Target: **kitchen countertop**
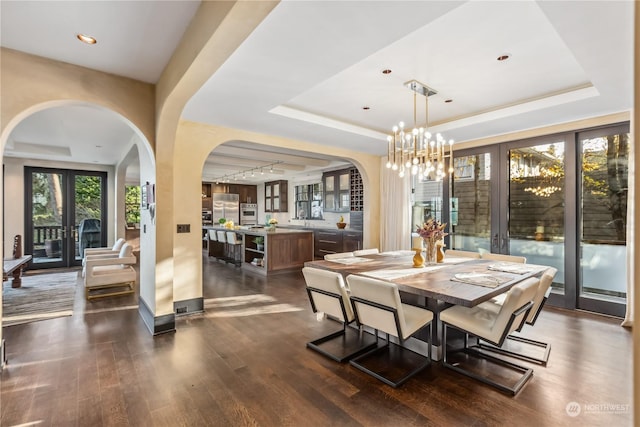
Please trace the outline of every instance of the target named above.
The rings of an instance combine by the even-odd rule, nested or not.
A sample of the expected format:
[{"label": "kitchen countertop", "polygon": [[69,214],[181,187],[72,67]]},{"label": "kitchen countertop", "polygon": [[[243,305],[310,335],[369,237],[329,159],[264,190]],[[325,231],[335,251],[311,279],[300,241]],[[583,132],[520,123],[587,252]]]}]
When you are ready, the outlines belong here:
[{"label": "kitchen countertop", "polygon": [[[362,230],[358,230],[354,229],[348,227],[344,229],[339,229],[336,227],[319,227],[296,225],[284,224],[286,225],[278,225],[276,230],[287,230],[292,232],[297,231],[308,231],[312,232],[317,231],[334,231],[353,232],[362,233]],[[255,231],[263,231],[264,233],[264,228],[256,228],[248,229],[242,228],[238,230],[233,230],[240,233],[260,234]],[[203,225],[203,229],[227,230],[221,227],[209,225]]]},{"label": "kitchen countertop", "polygon": [[208,226],[203,226],[203,229],[208,229],[228,231],[234,231],[239,234],[246,234],[264,236],[275,235],[290,234],[307,233],[311,233],[313,230],[305,229],[300,229],[284,228],[278,227],[273,231],[268,231],[264,228],[239,229],[235,230],[230,230],[222,227]]}]

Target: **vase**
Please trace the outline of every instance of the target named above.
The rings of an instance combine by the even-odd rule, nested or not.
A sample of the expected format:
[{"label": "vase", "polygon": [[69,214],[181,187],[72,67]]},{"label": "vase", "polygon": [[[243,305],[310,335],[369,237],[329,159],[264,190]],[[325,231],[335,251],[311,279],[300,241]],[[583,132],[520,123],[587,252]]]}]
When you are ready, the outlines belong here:
[{"label": "vase", "polygon": [[413,258],[413,267],[416,268],[422,268],[424,265],[424,259],[422,255],[422,249],[420,248],[415,248],[415,254]]},{"label": "vase", "polygon": [[442,239],[438,241],[436,245],[436,253],[437,251],[436,259],[437,263],[443,263],[444,261],[445,256],[444,249],[444,243]]},{"label": "vase", "polygon": [[432,265],[437,263],[437,249],[436,245],[437,241],[435,238],[424,238],[426,256],[425,257],[425,265]]}]

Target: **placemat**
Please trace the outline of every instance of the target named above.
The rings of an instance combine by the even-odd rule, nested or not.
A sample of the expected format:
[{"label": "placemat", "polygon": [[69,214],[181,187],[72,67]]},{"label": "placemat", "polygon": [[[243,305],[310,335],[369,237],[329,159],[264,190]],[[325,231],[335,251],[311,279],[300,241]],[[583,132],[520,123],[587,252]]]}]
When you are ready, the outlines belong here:
[{"label": "placemat", "polygon": [[374,270],[369,272],[365,272],[359,273],[362,275],[371,277],[383,280],[391,280],[401,278],[433,271],[437,270],[444,267],[443,265],[434,265],[421,268],[391,269],[386,269]]},{"label": "placemat", "polygon": [[343,258],[333,259],[327,260],[327,261],[339,263],[347,265],[357,264],[365,262],[369,262],[374,261],[373,259],[360,257],[346,257],[348,258]]},{"label": "placemat", "polygon": [[405,250],[398,250],[396,251],[390,251],[379,253],[379,255],[384,256],[399,257],[415,255],[415,251]]},{"label": "placemat", "polygon": [[450,280],[463,283],[493,288],[510,281],[514,278],[511,277],[497,274],[485,273],[459,273],[454,275]]},{"label": "placemat", "polygon": [[506,272],[516,274],[524,274],[531,273],[537,269],[531,267],[524,264],[512,263],[505,262],[501,263],[492,264],[487,267],[488,270]]}]

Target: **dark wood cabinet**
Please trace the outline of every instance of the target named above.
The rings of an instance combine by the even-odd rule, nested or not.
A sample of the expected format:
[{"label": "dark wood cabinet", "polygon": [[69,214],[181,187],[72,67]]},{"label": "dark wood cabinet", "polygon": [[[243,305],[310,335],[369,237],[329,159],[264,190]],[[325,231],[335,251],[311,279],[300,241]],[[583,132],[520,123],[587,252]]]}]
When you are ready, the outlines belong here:
[{"label": "dark wood cabinet", "polygon": [[265,212],[288,212],[288,181],[284,180],[277,181],[265,182]]},{"label": "dark wood cabinet", "polygon": [[322,178],[324,203],[324,211],[329,212],[348,212],[350,209],[350,193],[349,189],[350,179],[350,174],[349,169],[343,169],[324,173]]},{"label": "dark wood cabinet", "polygon": [[212,187],[212,192],[215,193],[229,193],[229,185],[227,184],[213,183],[215,184],[210,184]]},{"label": "dark wood cabinet", "polygon": [[232,194],[239,194],[239,203],[257,203],[257,186],[253,185],[233,184],[229,184],[227,193]]},{"label": "dark wood cabinet", "polygon": [[314,250],[316,258],[323,258],[327,254],[342,252],[342,230],[318,229],[314,230]]},{"label": "dark wood cabinet", "polygon": [[202,210],[212,210],[212,195],[215,193],[238,194],[240,203],[257,203],[257,185],[231,184],[224,184],[218,183],[202,182]]},{"label": "dark wood cabinet", "polygon": [[323,258],[325,254],[330,254],[344,252],[350,252],[362,249],[362,232],[357,230],[350,230],[314,229],[314,254],[316,258]]},{"label": "dark wood cabinet", "polygon": [[362,232],[358,231],[346,230],[343,233],[343,252],[350,252],[363,249],[362,238]]}]

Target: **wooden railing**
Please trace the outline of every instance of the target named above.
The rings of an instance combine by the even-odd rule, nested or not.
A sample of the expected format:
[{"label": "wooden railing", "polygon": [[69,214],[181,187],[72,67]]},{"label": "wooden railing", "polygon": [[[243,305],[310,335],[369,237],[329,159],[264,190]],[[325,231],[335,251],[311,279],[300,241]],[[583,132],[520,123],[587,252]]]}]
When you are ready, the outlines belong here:
[{"label": "wooden railing", "polygon": [[[63,227],[58,225],[53,225],[49,226],[33,226],[33,246],[44,246],[46,240],[62,240],[63,236]],[[78,242],[78,227],[77,225],[73,227],[73,231],[74,241]]]}]

